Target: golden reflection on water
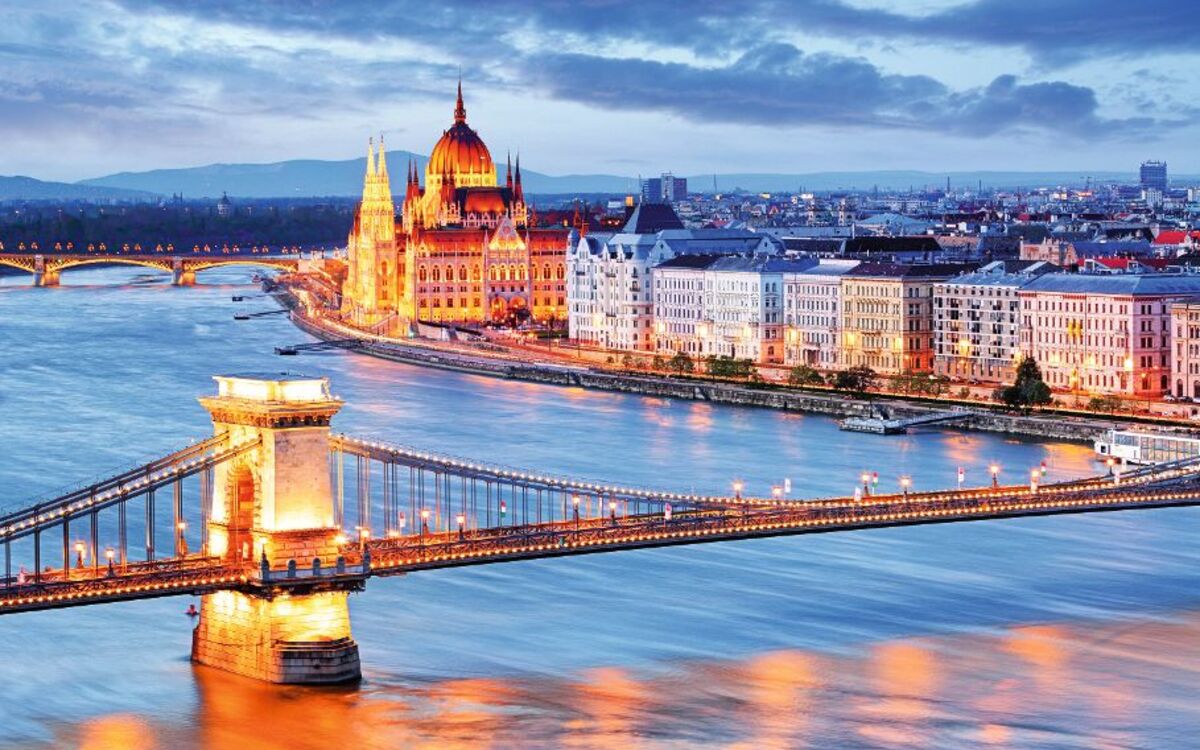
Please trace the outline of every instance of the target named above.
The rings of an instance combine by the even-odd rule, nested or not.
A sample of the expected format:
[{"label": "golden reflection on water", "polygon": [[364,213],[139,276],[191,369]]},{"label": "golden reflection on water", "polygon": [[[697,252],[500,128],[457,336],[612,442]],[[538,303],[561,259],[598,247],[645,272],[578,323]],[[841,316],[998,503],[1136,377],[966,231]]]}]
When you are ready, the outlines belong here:
[{"label": "golden reflection on water", "polygon": [[86,720],[57,733],[61,745],[97,750],[203,747],[217,750],[331,748],[426,748],[478,750],[534,746],[592,750],[706,746],[740,750],[800,748],[1052,747],[1157,747],[1147,728],[1147,715],[1164,709],[1195,718],[1196,685],[1200,685],[1200,613],[1187,613],[1171,621],[1018,625],[994,635],[968,634],[899,639],[871,644],[843,656],[796,649],[762,652],[734,659],[671,663],[644,670],[612,665],[563,676],[537,675],[416,680],[377,675],[358,688],[320,689],[270,686],[198,666],[193,673],[197,691],[195,710],[182,721],[120,713]]}]

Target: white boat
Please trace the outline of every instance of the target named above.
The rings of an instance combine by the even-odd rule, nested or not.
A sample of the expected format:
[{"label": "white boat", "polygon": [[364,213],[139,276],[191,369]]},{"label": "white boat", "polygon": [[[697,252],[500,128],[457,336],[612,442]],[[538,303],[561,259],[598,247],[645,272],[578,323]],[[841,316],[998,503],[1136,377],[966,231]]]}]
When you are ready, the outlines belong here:
[{"label": "white boat", "polygon": [[1148,465],[1174,461],[1200,456],[1200,437],[1186,435],[1133,430],[1118,430],[1114,429],[1094,438],[1095,451],[1099,459],[1112,458],[1127,464]]}]

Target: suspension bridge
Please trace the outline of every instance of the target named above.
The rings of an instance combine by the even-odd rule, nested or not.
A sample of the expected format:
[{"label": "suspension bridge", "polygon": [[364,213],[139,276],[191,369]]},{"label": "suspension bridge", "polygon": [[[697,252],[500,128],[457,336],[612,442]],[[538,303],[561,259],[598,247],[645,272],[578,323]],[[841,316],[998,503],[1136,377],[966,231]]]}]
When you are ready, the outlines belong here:
[{"label": "suspension bridge", "polygon": [[346,599],[373,578],[443,568],[763,537],[1034,516],[1200,505],[1200,458],[1074,481],[1042,484],[1036,471],[1028,484],[924,492],[872,493],[869,487],[854,496],[806,499],[695,494],[601,482],[496,465],[331,432],[331,420],[341,406],[324,379],[274,374],[217,377],[218,395],[200,399],[214,421],[214,435],[158,459],[64,493],[0,512],[5,567],[0,582],[0,615],[185,594],[202,595],[200,618],[192,639],[195,661],[272,682],[323,683],[358,679],[360,667]]}]

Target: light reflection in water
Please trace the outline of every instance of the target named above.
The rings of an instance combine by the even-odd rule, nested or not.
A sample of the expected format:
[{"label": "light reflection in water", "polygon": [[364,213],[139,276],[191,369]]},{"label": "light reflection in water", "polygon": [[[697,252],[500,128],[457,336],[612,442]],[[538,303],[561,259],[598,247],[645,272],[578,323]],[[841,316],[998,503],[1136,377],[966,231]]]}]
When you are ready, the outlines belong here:
[{"label": "light reflection in water", "polygon": [[[749,542],[437,572],[373,583],[351,606],[369,680],[358,691],[279,689],[187,665],[188,629],[181,599],[0,618],[0,747],[322,748],[339,747],[815,748],[1141,748],[1193,750],[1189,728],[1200,724],[1200,618],[1190,613],[1200,604],[1200,517],[1193,509],[985,523]],[[210,428],[194,396],[210,389],[212,371],[298,370],[328,375],[347,404],[337,429],[500,463],[665,488],[727,491],[736,476],[757,493],[790,476],[795,497],[850,492],[862,470],[877,470],[884,490],[908,473],[918,488],[951,486],[957,465],[967,467],[968,484],[988,482],[987,464],[998,461],[1011,482],[1046,458],[1054,479],[1096,471],[1089,448],[935,430],[897,437],[847,435],[827,418],[542,386],[425,370],[339,353],[279,359],[272,348],[306,339],[277,316],[235,324],[229,287],[104,286],[120,272],[78,271],[67,282],[97,285],[37,291],[5,287],[0,293],[0,425],[7,440],[0,456],[0,499],[26,497],[131,460],[130,450],[157,455]],[[248,311],[269,307],[265,301],[247,300]],[[238,277],[214,272],[204,282]]]}]

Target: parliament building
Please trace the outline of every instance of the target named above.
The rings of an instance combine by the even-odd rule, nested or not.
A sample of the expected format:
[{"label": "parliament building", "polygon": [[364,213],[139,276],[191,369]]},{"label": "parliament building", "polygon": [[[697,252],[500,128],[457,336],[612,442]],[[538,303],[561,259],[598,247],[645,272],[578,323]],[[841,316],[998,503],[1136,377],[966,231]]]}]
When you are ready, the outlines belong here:
[{"label": "parliament building", "polygon": [[509,160],[503,186],[498,181],[496,164],[483,140],[467,123],[460,82],[453,123],[435,144],[426,167],[423,184],[415,163],[408,164],[401,212],[397,218],[383,144],[369,144],[363,194],[347,244],[348,268],[342,291],[342,311],[346,318],[362,326],[383,326],[385,322],[480,323],[554,322],[566,319],[565,268],[569,229],[537,227],[535,211],[525,202],[518,157],[515,170]]}]

